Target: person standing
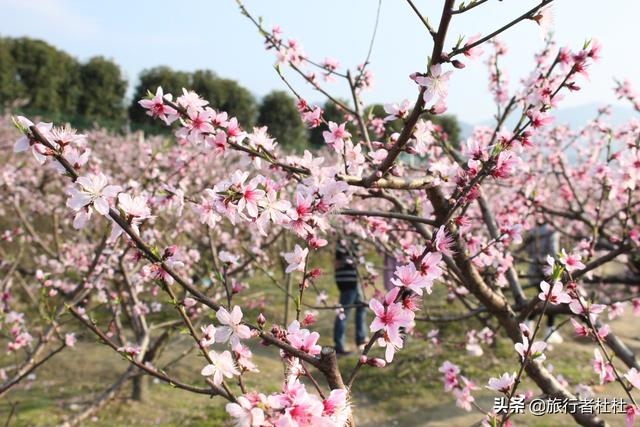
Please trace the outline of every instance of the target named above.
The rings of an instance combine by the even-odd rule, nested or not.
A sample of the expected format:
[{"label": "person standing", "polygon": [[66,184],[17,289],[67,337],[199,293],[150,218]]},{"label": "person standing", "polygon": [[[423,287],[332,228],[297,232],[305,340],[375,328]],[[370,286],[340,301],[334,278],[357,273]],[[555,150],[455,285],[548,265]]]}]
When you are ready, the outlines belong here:
[{"label": "person standing", "polygon": [[389,253],[385,251],[383,258],[383,285],[386,291],[390,291],[394,288],[394,284],[392,283],[398,264],[396,258]]},{"label": "person standing", "polygon": [[[525,245],[530,262],[528,270],[529,281],[530,285],[539,287],[541,281],[547,276],[544,271],[547,264],[547,256],[557,258],[559,251],[559,235],[550,225],[539,219],[536,226],[531,230]],[[563,343],[563,338],[555,329],[555,315],[551,314],[547,314],[547,329],[544,336],[547,342],[554,344]]]},{"label": "person standing", "polygon": [[351,354],[346,349],[344,344],[346,325],[353,307],[355,310],[356,346],[362,347],[367,343],[365,320],[366,308],[362,296],[359,284],[359,278],[357,268],[357,261],[359,250],[356,240],[351,240],[339,239],[336,244],[334,268],[335,266],[335,281],[340,293],[339,302],[345,311],[336,315],[334,326],[334,339],[336,354],[341,355]]}]

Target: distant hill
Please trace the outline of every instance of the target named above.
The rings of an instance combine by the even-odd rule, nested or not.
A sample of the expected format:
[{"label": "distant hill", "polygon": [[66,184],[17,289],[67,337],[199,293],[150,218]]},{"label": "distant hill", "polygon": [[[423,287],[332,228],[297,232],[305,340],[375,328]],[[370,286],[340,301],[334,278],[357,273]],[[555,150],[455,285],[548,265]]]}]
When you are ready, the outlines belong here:
[{"label": "distant hill", "polygon": [[[581,127],[596,116],[598,108],[599,108],[603,105],[594,103],[568,108],[560,109],[554,114],[556,118],[556,123],[566,124],[573,128]],[[611,105],[611,115],[608,121],[614,125],[619,125],[627,121],[634,116],[640,117],[636,111],[630,107],[621,104]]]},{"label": "distant hill", "polygon": [[[565,124],[574,129],[582,126],[597,116],[597,111],[603,104],[592,103],[578,106],[558,109],[554,114],[556,120],[556,124]],[[610,107],[612,113],[610,117],[609,122],[614,125],[619,125],[627,121],[634,116],[640,118],[640,114],[630,107],[622,104],[615,104]],[[488,119],[474,125],[463,122],[459,122],[462,137],[466,138],[471,135],[474,126],[479,125],[485,125],[492,126],[496,123],[492,119]],[[506,121],[509,126],[514,126],[517,120],[514,115]]]}]

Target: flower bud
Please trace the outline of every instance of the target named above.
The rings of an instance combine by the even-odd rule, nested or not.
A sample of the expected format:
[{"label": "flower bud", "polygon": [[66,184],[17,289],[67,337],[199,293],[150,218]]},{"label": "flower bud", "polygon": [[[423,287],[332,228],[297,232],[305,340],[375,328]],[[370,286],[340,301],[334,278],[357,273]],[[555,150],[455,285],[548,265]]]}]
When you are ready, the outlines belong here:
[{"label": "flower bud", "polygon": [[317,279],[322,273],[321,269],[316,267],[309,271],[308,276],[312,279]]},{"label": "flower bud", "polygon": [[314,314],[311,312],[307,312],[306,311],[305,316],[301,322],[303,326],[308,326],[313,324],[316,320]]},{"label": "flower bud", "polygon": [[165,259],[169,258],[175,255],[177,248],[177,246],[176,245],[172,245],[166,248],[165,249],[162,258]]},{"label": "flower bud", "polygon": [[266,323],[266,319],[262,312],[260,313],[257,318],[257,322],[260,327],[262,328]]},{"label": "flower bud", "polygon": [[440,102],[438,102],[431,108],[430,112],[435,115],[442,114],[447,111],[447,108],[445,104]]},{"label": "flower bud", "polygon": [[379,368],[384,368],[386,365],[386,361],[380,358],[372,358],[367,361],[367,365]]},{"label": "flower bud", "polygon": [[451,62],[454,67],[458,69],[461,69],[465,68],[465,64],[458,60],[454,60]]},{"label": "flower bud", "polygon": [[197,303],[197,301],[195,299],[188,297],[183,300],[183,304],[185,308],[190,308],[196,305]]}]

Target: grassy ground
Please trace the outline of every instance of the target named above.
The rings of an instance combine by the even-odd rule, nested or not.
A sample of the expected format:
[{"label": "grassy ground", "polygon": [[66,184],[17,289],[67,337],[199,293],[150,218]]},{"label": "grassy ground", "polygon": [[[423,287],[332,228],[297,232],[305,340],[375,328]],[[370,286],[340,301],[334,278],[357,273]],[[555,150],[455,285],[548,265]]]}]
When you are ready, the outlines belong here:
[{"label": "grassy ground", "polygon": [[[481,358],[462,357],[457,352],[432,349],[423,342],[411,341],[393,365],[381,370],[368,369],[355,385],[353,401],[359,426],[467,426],[480,419],[477,413],[467,413],[456,407],[452,395],[443,393],[438,368],[446,358],[460,365],[464,374],[478,381],[483,381],[515,366],[511,344],[501,341]],[[8,414],[12,406],[16,404],[16,411],[10,426],[38,426],[53,425],[82,408],[83,403],[91,400],[120,373],[126,371],[127,363],[107,348],[87,340],[80,343],[74,350],[54,359],[37,372],[37,381],[23,383],[0,402],[0,414]],[[149,381],[146,400],[142,403],[128,400],[129,388],[104,411],[86,424],[95,426],[200,426],[223,425],[225,418],[221,400],[208,398],[173,389],[167,385]],[[572,383],[589,382],[593,379],[589,362],[592,356],[592,346],[588,343],[568,340],[549,352],[549,359],[554,365],[554,370]],[[255,348],[255,359],[262,373],[249,375],[247,381],[249,387],[258,386],[264,391],[275,391],[281,374],[280,362],[269,356],[273,349]],[[203,363],[201,358],[194,355],[185,359],[170,372],[188,382],[197,383],[201,381],[198,372]],[[531,416],[517,417],[518,425],[537,426],[552,425],[556,426],[573,425],[571,418],[559,415],[540,419]],[[635,336],[631,319],[625,319],[613,325],[629,343]],[[474,393],[481,407],[489,409],[492,405],[494,394],[486,389]],[[166,362],[189,345],[187,338],[179,340],[163,358]],[[614,385],[599,390],[607,395],[621,397],[620,391]],[[355,361],[355,356],[341,359],[343,370],[347,373]],[[621,417],[611,419],[612,425],[621,425]],[[535,387],[526,380],[522,390]],[[636,340],[631,343],[638,347]]]},{"label": "grassy ground", "polygon": [[[410,339],[394,363],[384,369],[365,368],[353,389],[353,403],[358,426],[467,426],[482,419],[477,412],[468,413],[456,407],[454,397],[442,391],[441,375],[437,369],[447,359],[461,366],[464,375],[475,380],[482,389],[474,393],[479,405],[488,410],[492,408],[494,393],[483,388],[488,378],[518,368],[511,342],[499,340],[479,358],[467,356],[462,349],[468,324],[441,325],[442,346],[439,350],[423,340]],[[78,411],[108,386],[119,375],[127,369],[126,361],[109,349],[97,343],[86,333],[75,348],[56,357],[37,371],[37,381],[25,381],[0,401],[0,426],[15,404],[15,410],[10,426],[43,426],[54,425]],[[149,380],[145,402],[136,402],[129,399],[130,388],[129,384],[115,401],[84,425],[97,426],[211,426],[226,425],[222,399],[195,395]],[[548,352],[549,362],[554,365],[554,372],[561,375],[574,385],[579,382],[592,383],[594,376],[590,367],[593,344],[569,339]],[[283,366],[273,356],[276,350],[255,345],[253,350],[260,373],[247,375],[247,386],[266,393],[278,390]],[[204,363],[194,352],[172,368],[169,373],[188,383],[203,384],[199,372]],[[570,417],[559,415],[542,419],[527,415],[516,418],[517,425],[557,427],[575,425]],[[625,318],[612,323],[613,328],[634,350],[640,350],[634,318]],[[321,344],[330,345],[333,310],[319,312],[317,328],[322,334]],[[187,336],[180,336],[163,355],[157,366],[161,366],[179,354],[191,344]],[[283,295],[272,287],[254,288],[251,293],[252,299],[264,295],[268,301],[280,301]],[[263,309],[270,320],[282,322],[282,304],[271,304]],[[356,361],[356,356],[339,359],[343,373],[349,373]],[[618,384],[597,389],[612,397],[622,397]],[[330,277],[326,277],[317,284],[336,297]],[[622,417],[610,418],[611,426],[622,425]],[[538,389],[526,380],[520,390]],[[0,367],[13,362],[5,356],[0,356]],[[347,332],[352,338],[354,327],[350,324]],[[247,316],[256,316],[257,310],[247,311]],[[254,282],[263,282],[264,277],[256,277]],[[420,325],[425,331],[434,325]],[[453,310],[443,305],[441,312]],[[567,329],[563,335],[567,338],[570,334]],[[435,295],[433,300],[445,300]],[[482,325],[469,323],[478,329]]]}]

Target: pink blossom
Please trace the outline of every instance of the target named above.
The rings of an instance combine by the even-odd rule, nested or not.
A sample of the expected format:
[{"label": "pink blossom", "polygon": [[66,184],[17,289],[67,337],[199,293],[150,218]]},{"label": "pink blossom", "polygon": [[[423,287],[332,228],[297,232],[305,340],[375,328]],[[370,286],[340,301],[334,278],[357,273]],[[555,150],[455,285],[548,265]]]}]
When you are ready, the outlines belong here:
[{"label": "pink blossom", "polygon": [[317,342],[320,336],[317,332],[311,332],[306,329],[300,329],[300,323],[296,320],[289,325],[287,332],[287,339],[292,346],[313,356],[320,354],[321,350],[321,346],[317,344]]},{"label": "pink blossom", "polygon": [[115,197],[117,193],[123,189],[120,186],[108,184],[108,179],[103,173],[92,174],[78,178],[76,182],[81,186],[81,191],[74,188],[69,189],[70,198],[67,202],[67,206],[76,211],[91,205],[102,215],[107,216],[110,208],[109,199]]},{"label": "pink blossom", "polygon": [[527,114],[531,122],[531,126],[535,129],[546,126],[552,123],[554,119],[553,116],[549,116],[545,113],[538,110],[529,110]]},{"label": "pink blossom", "polygon": [[147,199],[145,196],[138,196],[132,197],[126,193],[119,193],[118,196],[118,207],[122,209],[125,213],[132,217],[137,217],[135,218],[142,219],[148,218],[152,215],[149,206],[148,208]]},{"label": "pink blossom", "polygon": [[529,339],[523,335],[521,343],[516,343],[514,347],[518,353],[521,357],[523,361],[531,356],[532,360],[541,362],[545,360],[546,357],[543,352],[547,346],[546,342],[542,341],[537,341],[532,343],[529,349]]},{"label": "pink blossom", "polygon": [[[18,116],[14,121],[15,125],[25,134],[16,141],[13,147],[13,151],[16,153],[26,151],[31,147],[34,158],[41,165],[46,162],[47,147],[37,142],[30,140],[26,133],[30,132],[30,128],[34,126],[33,122],[22,116]],[[53,127],[52,123],[38,123],[36,126],[37,129],[45,138],[49,136]],[[53,142],[53,143],[55,147],[55,142]]]},{"label": "pink blossom", "polygon": [[258,203],[263,200],[265,193],[263,190],[257,188],[257,183],[253,180],[247,184],[244,184],[244,179],[239,183],[240,191],[240,199],[238,202],[238,212],[242,212],[246,208],[248,215],[252,218],[256,218],[258,215]]},{"label": "pink blossom", "polygon": [[639,414],[640,416],[640,408],[637,407],[630,404],[627,404],[625,412],[625,419],[626,427],[631,427],[634,425],[635,419]]},{"label": "pink blossom", "polygon": [[436,234],[434,245],[436,250],[445,256],[452,256],[451,246],[453,245],[453,237],[450,236],[446,230],[444,225],[441,225]]},{"label": "pink blossom", "polygon": [[221,262],[228,265],[238,265],[239,261],[239,256],[227,251],[222,250],[218,253],[218,257]]},{"label": "pink blossom", "polygon": [[237,364],[241,371],[254,372],[259,372],[256,365],[253,363],[252,358],[253,355],[248,346],[239,343],[231,348],[236,356],[236,360]]},{"label": "pink blossom", "polygon": [[240,339],[247,339],[251,337],[251,332],[248,326],[242,324],[243,313],[239,306],[234,306],[230,314],[225,307],[220,307],[215,316],[222,326],[216,329],[215,336],[215,342],[225,342],[229,340],[232,347],[237,345],[240,341]]},{"label": "pink blossom", "polygon": [[478,34],[468,38],[466,42],[463,46],[464,50],[463,54],[467,57],[473,60],[481,56],[484,52],[480,45],[470,48],[468,47],[478,41],[482,37]]},{"label": "pink blossom", "polygon": [[448,92],[447,83],[452,73],[451,71],[443,72],[440,64],[435,64],[431,66],[429,74],[426,76],[419,76],[414,79],[421,86],[425,87],[424,96],[424,102],[428,103],[432,98],[436,97],[439,101],[443,101],[447,98]]},{"label": "pink blossom", "polygon": [[458,381],[457,377],[460,372],[460,370],[458,366],[446,360],[441,367],[439,367],[438,371],[444,374],[443,380],[444,382],[444,388],[446,392],[448,392],[458,385]]},{"label": "pink blossom", "polygon": [[338,423],[337,425],[342,425],[348,416],[350,411],[347,400],[347,392],[343,389],[333,389],[327,398],[323,400],[323,415],[327,417],[334,417]]},{"label": "pink blossom", "polygon": [[201,327],[202,335],[200,342],[203,347],[208,347],[215,343],[216,328],[213,324],[209,324],[209,325]]},{"label": "pink blossom", "polygon": [[388,115],[384,119],[384,121],[392,121],[398,119],[403,119],[407,117],[411,105],[408,100],[404,100],[399,104],[395,103],[391,104],[384,104],[384,110]]},{"label": "pink blossom", "polygon": [[308,128],[312,129],[317,127],[321,125],[322,121],[322,109],[318,107],[314,107],[313,110],[301,113],[302,120],[304,121]]},{"label": "pink blossom", "polygon": [[514,383],[516,375],[515,373],[510,374],[505,372],[501,377],[497,378],[490,378],[488,382],[487,388],[493,390],[503,393],[507,394],[511,389]]},{"label": "pink blossom", "polygon": [[240,396],[236,399],[236,403],[228,403],[225,407],[227,412],[234,420],[234,425],[237,427],[261,427],[265,421],[265,415],[262,409],[256,406],[253,406],[249,400],[245,396]]},{"label": "pink blossom", "polygon": [[594,359],[592,363],[593,368],[595,373],[599,375],[600,384],[604,384],[612,381],[615,379],[612,366],[602,358],[601,352],[597,349],[594,349]]},{"label": "pink blossom", "polygon": [[308,248],[303,249],[298,245],[296,244],[293,252],[287,253],[284,254],[285,261],[289,264],[288,265],[285,271],[287,274],[295,271],[299,271],[304,272],[306,263],[306,259],[309,252]]},{"label": "pink blossom", "polygon": [[222,384],[224,377],[231,378],[235,375],[240,375],[232,356],[228,350],[221,353],[217,353],[214,351],[209,351],[208,355],[211,360],[211,363],[205,366],[201,371],[201,376],[212,376],[214,384],[219,387]]},{"label": "pink blossom", "polygon": [[146,114],[152,117],[156,117],[162,120],[168,125],[175,121],[178,117],[177,111],[173,108],[163,103],[165,99],[171,101],[172,97],[170,94],[164,95],[162,87],[158,87],[155,94],[152,98],[138,101],[139,104],[144,108],[148,110]]},{"label": "pink blossom", "polygon": [[569,305],[570,310],[575,314],[579,315],[584,314],[588,314],[590,318],[594,321],[599,314],[603,312],[606,306],[602,304],[595,304],[587,302],[582,299],[576,299],[574,298]]},{"label": "pink blossom", "polygon": [[608,313],[608,320],[612,320],[624,314],[624,312],[626,308],[626,302],[614,302],[609,306]]},{"label": "pink blossom", "polygon": [[573,317],[569,319],[574,327],[574,328],[577,335],[582,337],[590,335],[589,334],[589,329],[573,318]]},{"label": "pink blossom", "polygon": [[74,333],[69,333],[65,334],[65,345],[68,347],[74,347],[77,341],[77,339]]},{"label": "pink blossom", "polygon": [[629,381],[632,386],[638,389],[640,389],[640,372],[635,368],[631,368],[628,372],[624,374],[624,377]]},{"label": "pink blossom", "polygon": [[189,91],[184,88],[182,90],[183,94],[175,100],[178,104],[186,109],[188,114],[190,117],[195,115],[210,103],[202,98],[194,91]]},{"label": "pink blossom", "polygon": [[573,253],[569,255],[566,253],[565,249],[561,249],[561,254],[559,258],[560,262],[564,265],[568,272],[572,273],[572,272],[586,268],[585,265],[580,261],[581,257],[578,253]]},{"label": "pink blossom", "polygon": [[540,286],[541,292],[539,293],[538,298],[543,301],[549,300],[549,304],[555,305],[562,304],[567,304],[571,302],[571,298],[568,293],[564,292],[563,289],[562,283],[558,281],[554,283],[552,288],[546,281],[541,281]]},{"label": "pink blossom", "polygon": [[[369,306],[376,316],[370,327],[371,332],[376,332],[381,330],[385,333],[380,344],[387,348],[386,353],[387,362],[391,362],[396,348],[402,348],[403,342],[399,332],[400,328],[409,326],[413,320],[413,313],[404,309],[400,303],[392,302],[388,300],[391,298],[386,298],[384,305],[376,299],[370,299]],[[399,289],[397,288],[389,292],[391,296],[395,295]]]},{"label": "pink blossom", "polygon": [[432,289],[431,291],[432,281],[428,277],[421,274],[420,271],[417,271],[413,263],[402,266],[398,266],[395,271],[395,277],[390,281],[396,286],[411,289],[419,295],[422,295],[424,289],[426,289],[427,293],[431,295]]},{"label": "pink blossom", "polygon": [[351,134],[345,129],[346,123],[342,123],[339,125],[334,122],[330,121],[328,125],[330,130],[323,132],[323,137],[326,143],[333,147],[337,152],[342,152],[344,145],[345,140],[351,138]]},{"label": "pink blossom", "polygon": [[428,252],[423,258],[420,264],[420,273],[431,281],[438,279],[442,276],[442,269],[438,265],[442,259],[442,252]]}]

